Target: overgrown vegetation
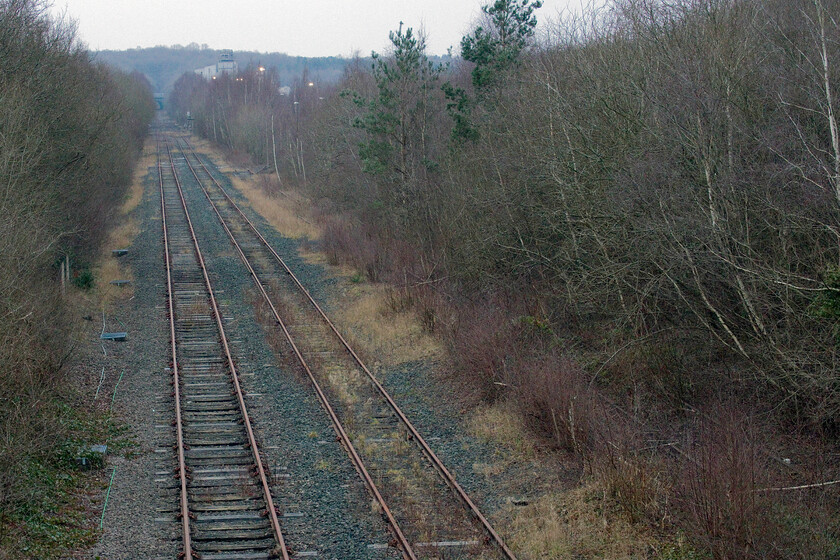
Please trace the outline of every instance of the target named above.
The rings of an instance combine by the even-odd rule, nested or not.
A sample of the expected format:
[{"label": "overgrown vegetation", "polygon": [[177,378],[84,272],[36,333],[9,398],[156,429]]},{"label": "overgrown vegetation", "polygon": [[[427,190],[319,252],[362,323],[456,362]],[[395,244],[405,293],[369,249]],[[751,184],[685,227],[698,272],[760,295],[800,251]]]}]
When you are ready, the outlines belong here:
[{"label": "overgrown vegetation", "polygon": [[248,153],[284,185],[299,186],[319,203],[326,253],[351,264],[372,280],[396,283],[402,304],[414,306],[428,330],[438,332],[450,347],[454,370],[472,377],[488,399],[511,399],[545,442],[574,451],[628,518],[662,529],[681,528],[699,550],[716,558],[809,558],[837,556],[840,544],[836,515],[838,495],[837,268],[840,257],[840,143],[836,99],[840,76],[840,4],[835,0],[613,0],[550,24],[540,42],[533,37],[536,1],[498,0],[484,7],[484,18],[462,42],[462,59],[446,69],[429,64],[422,37],[409,29],[392,32],[390,53],[350,65],[338,89],[312,87],[304,75],[287,98],[274,93],[272,76],[253,70],[207,83],[186,75],[176,86],[170,109],[181,120],[192,110],[197,132],[232,149]]},{"label": "overgrown vegetation", "polygon": [[35,494],[65,491],[66,484],[45,484],[41,477],[57,474],[51,467],[63,464],[60,451],[72,431],[65,420],[68,394],[65,366],[72,351],[59,285],[59,263],[70,256],[72,281],[83,288],[94,281],[86,265],[110,223],[112,211],[124,196],[133,165],[155,109],[148,85],[141,76],[121,74],[93,62],[74,38],[72,25],[49,20],[44,3],[38,0],[3,0],[0,5],[0,191],[0,366],[0,542],[21,520]]}]

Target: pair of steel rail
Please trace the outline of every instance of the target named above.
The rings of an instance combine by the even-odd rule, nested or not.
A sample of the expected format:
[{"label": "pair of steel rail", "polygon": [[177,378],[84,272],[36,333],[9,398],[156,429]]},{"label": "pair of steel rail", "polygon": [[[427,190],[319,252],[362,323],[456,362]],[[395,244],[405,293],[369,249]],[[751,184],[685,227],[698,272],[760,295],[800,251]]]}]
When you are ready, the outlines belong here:
[{"label": "pair of steel rail", "polygon": [[[234,388],[233,395],[239,410],[238,417],[244,427],[245,439],[241,444],[251,452],[257,482],[261,490],[264,503],[264,513],[267,517],[277,546],[271,548],[271,554],[278,554],[285,560],[290,560],[271,494],[268,478],[259,450],[239,379],[239,373],[234,362],[222,319],[222,315],[212,286],[175,167],[170,148],[167,143],[166,149],[173,180],[183,211],[184,222],[193,246],[196,262],[200,271],[224,359],[224,365]],[[174,391],[177,471],[180,487],[180,516],[182,528],[183,556],[189,559],[197,556],[194,546],[191,525],[193,514],[190,507],[188,481],[192,475],[187,464],[188,449],[184,435],[182,379],[178,348],[179,344],[176,325],[176,300],[177,294],[173,280],[173,256],[170,244],[170,223],[167,210],[163,166],[158,160],[158,168],[166,268],[170,343],[172,351],[172,369]],[[226,538],[232,532],[241,536],[243,527],[228,523],[226,519],[220,519],[221,523],[208,532],[208,540]],[[230,417],[225,412],[230,411],[224,400],[224,384],[222,394],[210,395],[212,408],[222,412],[222,422]],[[225,447],[236,447],[237,443],[231,444],[223,430],[220,438],[217,431],[216,439],[224,443],[211,449],[223,453]],[[254,501],[245,493],[240,500],[247,503]],[[221,532],[226,526],[231,528],[227,536]],[[213,425],[212,416],[203,423]],[[222,456],[220,460],[222,464],[230,460]],[[231,480],[237,487],[241,480]],[[253,538],[253,533],[244,534]]]}]

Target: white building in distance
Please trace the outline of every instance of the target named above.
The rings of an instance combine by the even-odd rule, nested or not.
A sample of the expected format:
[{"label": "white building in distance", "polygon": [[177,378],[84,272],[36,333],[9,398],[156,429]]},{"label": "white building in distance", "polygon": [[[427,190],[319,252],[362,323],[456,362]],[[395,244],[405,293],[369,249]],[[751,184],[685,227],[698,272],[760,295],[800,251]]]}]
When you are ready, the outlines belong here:
[{"label": "white building in distance", "polygon": [[220,74],[235,73],[238,71],[238,67],[237,63],[234,59],[232,50],[223,50],[219,52],[219,57],[216,64],[197,69],[194,72],[206,79],[211,79]]}]

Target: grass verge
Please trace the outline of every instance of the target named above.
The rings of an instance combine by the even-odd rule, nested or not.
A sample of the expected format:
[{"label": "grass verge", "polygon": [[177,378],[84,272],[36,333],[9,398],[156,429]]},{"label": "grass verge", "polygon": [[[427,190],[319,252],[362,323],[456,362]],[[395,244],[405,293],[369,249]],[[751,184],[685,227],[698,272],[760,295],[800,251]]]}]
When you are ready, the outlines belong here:
[{"label": "grass verge", "polygon": [[294,239],[316,239],[321,235],[318,229],[311,221],[303,217],[306,200],[293,191],[281,191],[275,181],[270,177],[261,175],[247,177],[231,176],[231,180],[236,189],[246,197],[250,206],[278,231],[287,237]]},{"label": "grass verge", "polygon": [[[127,248],[140,232],[140,226],[136,217],[131,215],[141,202],[144,192],[144,180],[150,168],[156,166],[155,145],[147,139],[141,158],[137,164],[127,198],[120,209],[116,227],[109,232],[107,240],[103,245],[98,261],[93,268],[95,287],[90,295],[91,301],[99,301],[102,305],[107,306],[120,299],[127,299],[134,295],[134,277],[131,269],[123,264],[121,260],[112,256],[111,250]],[[126,280],[130,282],[122,287],[114,286],[111,281]]]},{"label": "grass verge", "polygon": [[[515,488],[501,484],[499,490],[513,495],[499,515],[500,521],[497,527],[504,533],[509,544],[519,557],[535,560],[549,560],[559,558],[614,559],[647,558],[662,560],[700,560],[705,558],[680,534],[657,535],[648,524],[635,522],[598,476],[570,477],[567,484],[559,484],[541,477],[536,468],[526,470],[526,481],[518,480],[518,489],[526,488],[536,498],[518,497]],[[476,406],[469,419],[470,430],[477,438],[505,450],[497,455],[496,463],[473,466],[476,472],[492,478],[516,465],[562,464],[576,461],[570,456],[545,453],[540,443],[536,441],[515,404],[499,400],[496,404]]]}]

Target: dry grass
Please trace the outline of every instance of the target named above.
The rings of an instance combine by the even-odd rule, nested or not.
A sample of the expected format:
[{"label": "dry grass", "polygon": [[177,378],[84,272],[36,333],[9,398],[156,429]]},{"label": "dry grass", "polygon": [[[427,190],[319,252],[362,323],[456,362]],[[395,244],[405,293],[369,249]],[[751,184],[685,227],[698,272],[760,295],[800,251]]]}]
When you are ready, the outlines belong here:
[{"label": "dry grass", "polygon": [[351,333],[354,340],[367,355],[376,357],[380,365],[387,367],[409,362],[437,357],[441,352],[440,344],[435,338],[424,331],[420,322],[413,311],[394,312],[389,306],[386,286],[361,282],[350,282],[359,278],[346,267],[330,267],[332,272],[344,277],[348,282],[342,296],[343,305],[335,313],[335,321],[341,331]]},{"label": "dry grass", "polygon": [[503,403],[491,405],[478,406],[473,412],[469,420],[470,432],[485,442],[503,445],[513,451],[512,459],[517,460],[524,458],[535,458],[537,449],[536,444],[525,425],[521,415],[511,407]]},{"label": "dry grass", "polygon": [[[120,227],[119,235],[111,235],[107,244],[94,268],[94,275],[96,282],[92,297],[106,306],[118,300],[130,298],[134,295],[134,276],[131,268],[123,264],[121,260],[111,255],[111,248],[123,248],[130,244],[125,242],[118,244],[117,241],[123,239],[132,239],[140,232],[137,223],[133,222]],[[109,283],[116,280],[129,280],[129,284],[122,286],[116,286]]]},{"label": "dry grass", "polygon": [[121,210],[122,214],[125,215],[133,211],[141,203],[144,192],[144,187],[143,180],[147,173],[149,167],[153,167],[157,164],[155,150],[150,141],[147,141],[143,149],[143,153],[141,159],[137,162],[128,197]]},{"label": "dry grass", "polygon": [[320,231],[313,221],[306,218],[309,205],[309,201],[294,191],[281,191],[275,177],[270,175],[258,175],[243,177],[229,173],[234,170],[225,154],[212,146],[210,142],[193,135],[189,141],[196,151],[208,155],[218,169],[227,175],[236,189],[245,196],[250,206],[281,234],[289,238],[298,239],[308,238],[313,240],[320,237]]},{"label": "dry grass", "polygon": [[303,217],[307,201],[292,191],[281,191],[279,196],[269,194],[259,182],[266,177],[248,177],[230,176],[234,187],[246,197],[250,206],[280,233],[287,237],[295,239],[317,239],[320,235],[318,228],[309,220]]},{"label": "dry grass", "polygon": [[520,557],[532,559],[581,558],[593,559],[597,558],[624,559],[650,557],[649,550],[658,547],[653,536],[645,533],[640,526],[629,523],[624,516],[609,513],[614,507],[604,497],[604,493],[594,483],[568,491],[544,495],[532,503],[517,509],[512,525],[509,543]]},{"label": "dry grass", "polygon": [[189,142],[197,152],[202,152],[210,156],[214,163],[225,161],[225,158],[221,151],[215,148],[210,141],[201,137],[191,134],[189,137]]},{"label": "dry grass", "polygon": [[[610,500],[599,481],[589,480],[584,485],[565,490],[541,477],[535,469],[525,476],[534,479],[518,481],[522,486],[538,491],[540,497],[523,506],[510,503],[495,524],[504,533],[508,543],[519,557],[533,559],[579,558],[648,558],[651,547],[659,548],[655,538],[641,525],[631,523],[614,501]],[[475,471],[488,477],[496,477],[513,465],[555,462],[557,458],[543,455],[517,408],[511,404],[501,403],[477,407],[469,417],[470,431],[481,440],[502,447],[506,452],[498,453],[496,463],[474,465]]]},{"label": "dry grass", "polygon": [[[121,259],[113,257],[111,250],[129,247],[140,232],[140,226],[136,218],[131,217],[131,213],[140,205],[144,194],[144,180],[150,168],[156,165],[155,147],[151,140],[147,140],[141,158],[137,163],[132,181],[125,201],[120,209],[116,227],[108,233],[108,237],[93,268],[95,287],[87,298],[106,308],[116,301],[131,298],[134,294],[134,276],[132,270]],[[130,280],[130,284],[120,287],[109,284],[115,280]]]},{"label": "dry grass", "polygon": [[325,268],[331,267],[344,269],[341,274],[351,278],[354,273],[352,269],[348,267],[342,267],[344,266],[336,267],[330,265],[328,257],[325,253],[318,251],[313,251],[308,248],[301,248],[300,253],[301,258],[308,264],[321,266]]}]

